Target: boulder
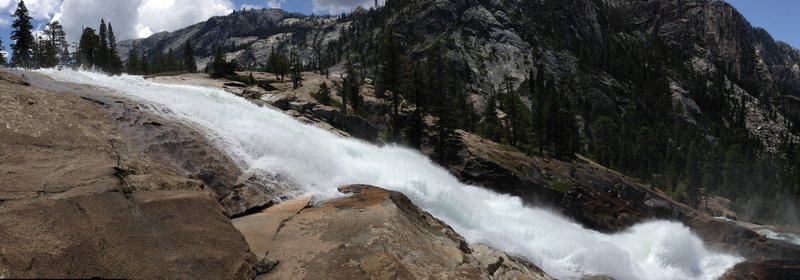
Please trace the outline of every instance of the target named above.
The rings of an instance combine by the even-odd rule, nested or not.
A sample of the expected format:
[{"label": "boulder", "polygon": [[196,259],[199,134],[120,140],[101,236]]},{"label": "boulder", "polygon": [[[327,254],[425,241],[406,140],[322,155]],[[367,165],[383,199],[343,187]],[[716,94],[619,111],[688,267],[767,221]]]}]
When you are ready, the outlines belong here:
[{"label": "boulder", "polygon": [[739,219],[737,214],[731,210],[732,206],[731,200],[721,197],[715,196],[706,198],[702,206],[702,211],[707,214],[713,217],[721,217],[726,219],[737,220]]},{"label": "boulder", "polygon": [[772,260],[768,261],[748,261],[738,264],[732,269],[722,276],[719,280],[789,280],[800,279],[800,261],[794,260]]},{"label": "boulder", "polygon": [[260,100],[260,99],[265,93],[264,91],[259,88],[255,87],[251,87],[249,88],[245,88],[242,92],[242,96],[246,98],[251,99]]},{"label": "boulder", "polygon": [[[266,257],[280,263],[258,279],[522,279],[552,279],[530,263],[480,244],[470,245],[446,224],[413,205],[403,194],[369,186],[355,185],[340,187],[341,191],[351,196],[329,201],[314,207],[305,207],[306,203],[290,203],[289,207],[271,212],[267,210],[259,214],[265,226],[271,224],[274,229],[265,231],[250,220],[233,221],[244,230],[245,236],[258,251],[267,251]],[[282,221],[275,224],[269,221]]]},{"label": "boulder", "polygon": [[379,131],[376,127],[360,116],[356,115],[348,114],[344,119],[343,129],[353,137],[371,142],[375,142],[377,140]]}]

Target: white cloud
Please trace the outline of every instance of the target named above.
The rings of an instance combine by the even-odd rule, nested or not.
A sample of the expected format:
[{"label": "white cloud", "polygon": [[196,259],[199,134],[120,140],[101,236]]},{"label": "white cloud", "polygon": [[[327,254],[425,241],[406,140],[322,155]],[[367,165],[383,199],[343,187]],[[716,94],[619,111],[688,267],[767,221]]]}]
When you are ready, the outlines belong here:
[{"label": "white cloud", "polygon": [[267,3],[267,7],[272,8],[277,8],[279,9],[284,2],[285,4],[285,0],[268,0]]},{"label": "white cloud", "polygon": [[[25,5],[29,11],[29,15],[36,20],[45,20],[49,19],[53,16],[60,6],[63,0],[25,0]],[[17,0],[0,0],[0,9],[9,12],[5,14],[12,14],[16,9],[18,2]]]},{"label": "white cloud", "polygon": [[[213,16],[224,15],[231,13],[235,7],[230,0],[143,0],[141,5],[138,10],[138,23],[154,32],[170,31],[179,29],[198,22],[204,21]],[[140,36],[145,35],[149,36],[150,34],[139,33]],[[94,0],[104,2],[109,0]]]},{"label": "white cloud", "polygon": [[[38,21],[44,21],[59,20],[65,28],[70,42],[78,41],[83,26],[97,28],[102,17],[113,24],[115,34],[119,40],[132,38],[147,37],[155,32],[172,31],[205,20],[213,16],[229,14],[233,11],[234,7],[232,0],[24,0],[31,16]],[[9,25],[8,14],[13,13],[16,8],[18,0],[0,0],[0,11],[8,11],[0,19],[0,25]]]},{"label": "white cloud", "polygon": [[107,0],[65,0],[61,6],[58,13],[52,19],[57,20],[64,26],[69,42],[76,42],[80,37],[83,27],[91,27],[95,29],[98,27],[102,16],[106,21],[111,23],[114,29],[115,34],[118,39],[135,38],[137,37],[136,27],[138,22],[138,14],[137,10],[142,4],[142,0],[109,1]]},{"label": "white cloud", "polygon": [[[359,6],[366,8],[374,7],[375,3],[375,0],[313,0],[314,7],[314,11],[317,12],[334,14],[351,11]],[[383,5],[386,0],[378,0],[378,5]]]}]

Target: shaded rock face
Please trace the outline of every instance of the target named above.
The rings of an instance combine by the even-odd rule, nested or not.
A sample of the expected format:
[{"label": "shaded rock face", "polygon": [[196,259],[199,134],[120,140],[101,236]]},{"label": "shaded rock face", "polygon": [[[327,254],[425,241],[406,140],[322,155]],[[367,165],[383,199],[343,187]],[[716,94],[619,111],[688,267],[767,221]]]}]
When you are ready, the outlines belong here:
[{"label": "shaded rock face", "polygon": [[[107,105],[117,103],[90,97],[88,93],[99,91],[92,88],[46,81],[32,73],[25,73],[27,79],[12,70],[0,70],[0,174],[0,278],[137,278],[214,279],[253,278],[255,259],[245,241],[231,224],[213,195],[202,181],[189,178],[186,172],[166,161],[162,164],[137,145],[114,120],[110,119]],[[141,118],[136,125],[143,127],[164,127],[170,124],[142,113],[129,115]],[[170,143],[162,134],[160,141]],[[87,93],[78,96],[69,92]]]},{"label": "shaded rock face", "polygon": [[686,57],[698,57],[727,64],[733,78],[739,80],[756,80],[761,81],[762,90],[792,95],[800,94],[800,75],[792,70],[800,61],[800,52],[784,43],[775,41],[765,30],[752,27],[747,20],[730,5],[720,1],[693,1],[614,1],[620,10],[627,14],[637,15],[631,21],[637,22],[640,29],[654,33]]},{"label": "shaded rock face", "polygon": [[282,222],[269,246],[267,257],[280,262],[272,271],[259,277],[259,279],[365,279],[551,279],[535,266],[482,245],[468,245],[463,238],[444,223],[416,207],[403,194],[369,186],[358,185],[341,187],[340,191],[347,193],[351,196],[330,201],[314,207],[304,208]]},{"label": "shaded rock face", "polygon": [[[510,151],[495,143],[465,132],[459,132],[465,149],[461,152],[464,164],[449,166],[450,172],[465,182],[521,197],[525,202],[535,205],[548,205],[559,210],[565,216],[571,218],[590,229],[610,233],[622,231],[636,224],[655,219],[671,220],[681,222],[692,228],[706,243],[718,249],[737,253],[749,259],[800,259],[800,246],[777,240],[769,239],[755,231],[756,227],[733,221],[718,220],[673,200],[660,190],[638,183],[634,180],[580,156],[574,162],[566,162],[557,159],[526,155],[516,151]],[[514,182],[526,182],[518,186]],[[560,184],[558,189],[553,187]]]},{"label": "shaded rock face", "polygon": [[561,200],[562,194],[548,187],[548,179],[541,169],[525,155],[509,151],[502,150],[497,144],[466,132],[458,131],[465,148],[461,155],[461,163],[449,166],[450,171],[462,181],[466,183],[481,186],[498,192],[517,196],[529,203],[539,205],[543,204],[554,206]]}]

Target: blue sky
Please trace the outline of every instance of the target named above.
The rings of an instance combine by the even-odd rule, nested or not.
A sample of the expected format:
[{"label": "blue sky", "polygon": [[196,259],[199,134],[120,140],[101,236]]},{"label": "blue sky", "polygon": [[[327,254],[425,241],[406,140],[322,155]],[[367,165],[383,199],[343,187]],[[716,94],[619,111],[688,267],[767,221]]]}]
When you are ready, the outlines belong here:
[{"label": "blue sky", "polygon": [[[69,42],[77,41],[84,26],[95,27],[99,25],[101,17],[113,24],[118,40],[146,37],[154,33],[164,31],[173,31],[192,24],[203,21],[213,16],[225,15],[245,7],[268,8],[282,8],[294,12],[323,14],[328,13],[339,13],[349,11],[360,5],[369,6],[374,5],[374,0],[24,0],[34,21],[34,27],[40,29],[52,20],[59,20],[67,33]],[[0,0],[0,38],[6,51],[10,49],[11,16],[20,0]]]},{"label": "blue sky", "polygon": [[[359,5],[372,6],[375,0],[25,0],[36,25],[41,27],[54,18],[59,20],[65,27],[69,41],[73,42],[77,40],[83,26],[97,27],[101,16],[112,23],[118,39],[126,39],[144,37],[156,32],[171,31],[205,20],[211,16],[227,14],[243,7],[278,7],[292,12],[311,13],[338,13],[348,11]],[[727,0],[733,5],[755,26],[763,27],[769,31],[775,39],[785,41],[796,48],[800,48],[800,0]],[[9,40],[11,16],[19,0],[0,0],[0,38],[3,42],[4,50],[9,51],[10,39]]]},{"label": "blue sky", "polygon": [[774,38],[788,43],[796,48],[800,48],[800,1],[796,0],[726,0],[735,7],[749,20],[752,25],[763,28],[770,32]]}]

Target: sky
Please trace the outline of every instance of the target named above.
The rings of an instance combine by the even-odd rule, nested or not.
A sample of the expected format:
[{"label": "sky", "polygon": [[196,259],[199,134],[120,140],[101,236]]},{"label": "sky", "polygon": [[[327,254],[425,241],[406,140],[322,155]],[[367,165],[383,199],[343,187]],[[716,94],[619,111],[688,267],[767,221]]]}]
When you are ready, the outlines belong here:
[{"label": "sky", "polygon": [[[48,22],[57,20],[64,26],[69,42],[77,41],[84,26],[98,28],[101,17],[112,24],[117,40],[147,37],[154,33],[165,31],[173,31],[208,19],[213,16],[225,15],[243,8],[280,8],[293,12],[325,14],[347,12],[360,5],[370,7],[374,5],[374,0],[24,0],[32,18],[35,29],[43,29]],[[10,39],[12,16],[20,0],[0,0],[0,36],[5,51],[10,51]]]},{"label": "sky", "polygon": [[765,28],[776,40],[784,41],[795,48],[800,48],[800,1],[796,0],[726,0],[731,4],[750,21],[753,26]]},{"label": "sky", "polygon": [[[224,15],[243,8],[281,8],[288,11],[309,14],[339,13],[349,11],[360,5],[367,7],[374,5],[374,0],[24,0],[34,20],[34,27],[40,29],[53,20],[59,20],[67,32],[69,42],[76,42],[83,26],[98,27],[101,16],[113,24],[116,37],[120,40],[146,37],[154,33],[164,31],[173,31],[218,15]],[[755,26],[763,27],[771,33],[775,39],[785,41],[796,48],[800,48],[800,0],[726,0],[739,10]],[[11,15],[14,11],[19,0],[0,0],[0,38],[6,51],[10,50]]]}]

